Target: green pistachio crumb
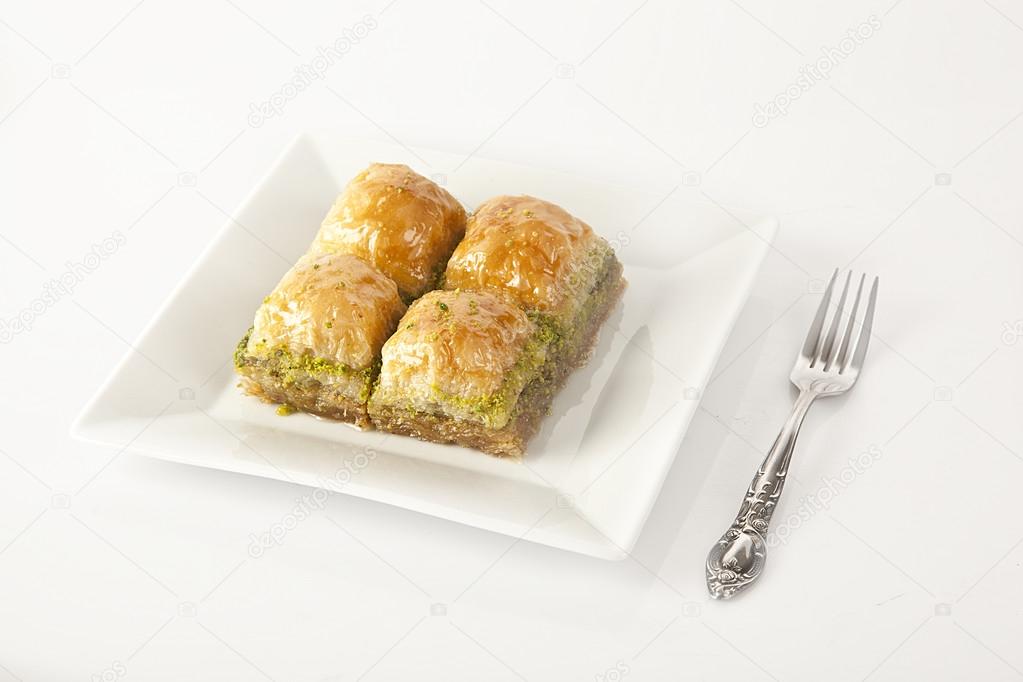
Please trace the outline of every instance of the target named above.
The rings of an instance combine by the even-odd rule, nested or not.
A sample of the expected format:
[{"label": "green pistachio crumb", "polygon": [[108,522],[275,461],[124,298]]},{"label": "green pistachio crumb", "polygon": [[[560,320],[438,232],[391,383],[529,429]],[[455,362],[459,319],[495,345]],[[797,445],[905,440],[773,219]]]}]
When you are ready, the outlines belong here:
[{"label": "green pistachio crumb", "polygon": [[276,410],[276,414],[280,416],[288,416],[298,411],[293,406],[286,404],[280,404]]}]

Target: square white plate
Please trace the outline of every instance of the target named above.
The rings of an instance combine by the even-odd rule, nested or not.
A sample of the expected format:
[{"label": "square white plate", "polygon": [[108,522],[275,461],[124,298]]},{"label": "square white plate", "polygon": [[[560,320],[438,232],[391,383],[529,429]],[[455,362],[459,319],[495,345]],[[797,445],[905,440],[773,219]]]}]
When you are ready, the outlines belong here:
[{"label": "square white plate", "polygon": [[[74,436],[161,459],[284,480],[368,498],[525,539],[609,559],[622,558],[632,549],[671,465],[721,349],[746,297],[777,225],[771,218],[599,184],[559,173],[472,157],[466,164],[461,156],[307,133],[293,143],[206,250],[72,428]],[[439,168],[459,168],[446,179],[447,186],[469,209],[491,195],[528,193],[554,201],[585,220],[614,244],[630,282],[624,298],[603,330],[593,360],[569,379],[522,464],[496,459],[474,451],[375,432],[365,432],[305,415],[277,416],[274,408],[238,392],[230,361],[236,343],[250,326],[256,306],[309,244],[334,197],[346,181],[371,161],[403,162],[422,170],[421,154]]]}]

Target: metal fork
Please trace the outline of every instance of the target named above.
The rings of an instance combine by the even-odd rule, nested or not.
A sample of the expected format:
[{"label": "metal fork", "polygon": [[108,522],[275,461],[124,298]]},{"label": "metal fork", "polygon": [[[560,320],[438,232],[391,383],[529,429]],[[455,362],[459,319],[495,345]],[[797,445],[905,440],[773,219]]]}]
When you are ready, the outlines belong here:
[{"label": "metal fork", "polygon": [[853,334],[866,276],[861,276],[856,294],[840,344],[837,336],[852,277],[851,271],[847,276],[836,310],[826,334],[824,328],[838,272],[837,268],[829,282],[791,374],[791,381],[799,390],[792,412],[752,481],[736,518],[731,526],[711,549],[706,562],[706,578],[711,597],[726,600],[754,583],[762,574],[766,559],[767,543],[765,537],[782,493],[799,429],[810,406],[819,397],[839,395],[853,387],[861,371],[869,342],[878,289],[878,277],[873,280],[864,317],[854,346]]}]

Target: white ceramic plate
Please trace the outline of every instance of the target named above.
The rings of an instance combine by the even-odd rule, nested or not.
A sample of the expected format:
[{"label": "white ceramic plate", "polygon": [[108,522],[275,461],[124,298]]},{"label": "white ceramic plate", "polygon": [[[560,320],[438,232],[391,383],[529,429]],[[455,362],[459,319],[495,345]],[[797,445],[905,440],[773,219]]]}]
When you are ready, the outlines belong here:
[{"label": "white ceramic plate", "polygon": [[[776,226],[773,219],[696,203],[598,184],[555,172],[442,153],[308,134],[292,144],[212,243],[73,426],[76,437],[167,460],[295,482],[367,498],[545,544],[610,559],[622,558],[633,547],[675,456],[720,351],[747,295]],[[529,193],[552,200],[584,219],[614,244],[630,286],[602,333],[592,362],[569,379],[522,464],[492,458],[475,451],[353,428],[300,414],[280,418],[272,407],[238,392],[230,361],[236,343],[250,325],[257,305],[309,243],[342,184],[371,161],[405,162],[422,170],[424,155],[434,167],[459,169],[441,180],[469,209],[494,194]]]}]

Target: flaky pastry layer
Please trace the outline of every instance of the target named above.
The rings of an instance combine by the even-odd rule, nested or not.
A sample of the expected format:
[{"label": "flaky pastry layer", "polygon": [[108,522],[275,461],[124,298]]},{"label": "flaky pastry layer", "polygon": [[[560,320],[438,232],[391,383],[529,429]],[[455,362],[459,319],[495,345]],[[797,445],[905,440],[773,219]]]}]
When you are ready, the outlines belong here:
[{"label": "flaky pastry layer", "polygon": [[501,291],[511,296],[518,305],[528,312],[541,314],[566,327],[575,317],[598,277],[606,255],[612,249],[588,225],[555,204],[529,196],[498,196],[483,202],[468,219],[465,237],[455,249],[444,273],[444,288],[452,289]]},{"label": "flaky pastry layer", "polygon": [[343,254],[323,255],[305,254],[286,274],[257,310],[248,344],[248,354],[265,355],[281,347],[298,356],[308,355],[357,370],[368,367],[378,359],[381,347],[394,330],[398,320],[405,310],[394,283],[365,261],[354,256]]},{"label": "flaky pastry layer", "polygon": [[343,254],[306,254],[289,271],[257,310],[253,326],[235,351],[235,365],[246,391],[265,400],[285,403],[293,408],[368,426],[366,406],[379,365],[380,350],[405,310],[394,283],[371,265],[354,256]]},{"label": "flaky pastry layer", "polygon": [[401,164],[382,164],[374,163],[350,181],[327,214],[313,243],[310,251],[325,253],[349,253],[363,258],[374,265],[395,282],[403,299],[409,301],[433,288],[453,249],[465,232],[466,211],[453,196],[436,183]]},{"label": "flaky pastry layer", "polygon": [[375,405],[386,405],[478,422],[492,428],[500,428],[508,422],[519,393],[544,361],[545,347],[537,327],[524,312],[502,296],[486,292],[433,291],[414,302],[398,325],[398,329],[383,347],[380,377],[371,402],[371,415]]}]

